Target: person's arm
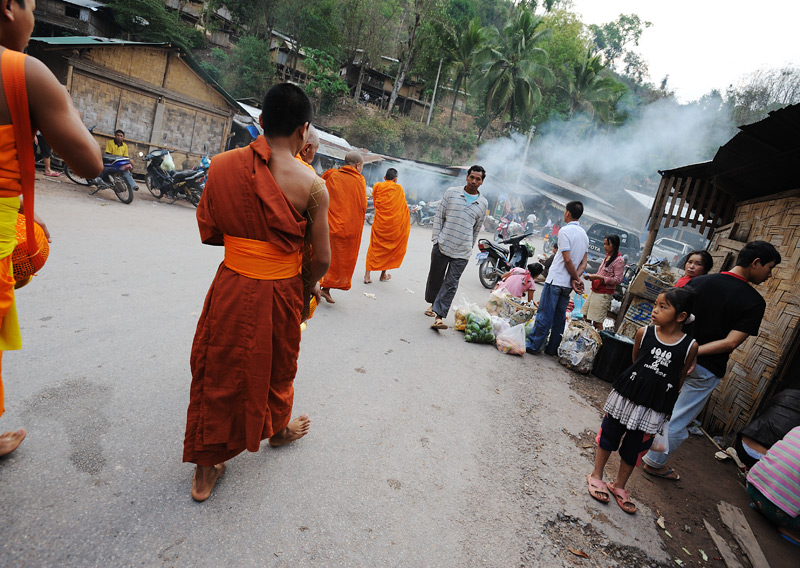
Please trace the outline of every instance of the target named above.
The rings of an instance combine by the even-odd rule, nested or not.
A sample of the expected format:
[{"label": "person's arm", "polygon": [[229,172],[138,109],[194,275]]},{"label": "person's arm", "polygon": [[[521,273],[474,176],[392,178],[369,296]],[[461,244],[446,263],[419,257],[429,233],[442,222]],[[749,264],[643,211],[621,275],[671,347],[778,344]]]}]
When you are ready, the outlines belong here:
[{"label": "person's arm", "polygon": [[84,125],[78,112],[75,108],[66,89],[42,62],[32,57],[27,57],[25,61],[26,82],[31,118],[34,126],[39,129],[54,151],[69,164],[73,171],[80,176],[89,179],[96,177],[101,173],[103,166],[99,145]]},{"label": "person's arm", "polygon": [[683,386],[686,376],[695,365],[696,358],[699,350],[696,340],[691,346],[682,370],[680,375],[679,390]]},{"label": "person's arm", "polygon": [[108,154],[112,154],[113,152],[113,148],[112,143],[113,145],[113,140],[108,140],[103,150],[103,153]]},{"label": "person's arm", "polygon": [[698,350],[697,355],[704,356],[719,354],[727,354],[732,352],[748,338],[749,334],[745,332],[737,330],[731,330],[727,336],[723,339],[712,341],[701,345]]},{"label": "person's arm", "polygon": [[610,266],[611,274],[604,277],[604,282],[608,287],[614,286],[614,287],[621,283],[624,271],[624,261],[621,256],[617,256]]},{"label": "person's arm", "polygon": [[[311,241],[313,253],[309,268],[311,281],[317,283],[315,287],[315,294],[319,301],[319,287],[318,282],[325,274],[329,268],[331,256],[328,221],[329,195],[323,184],[323,190],[315,200],[317,206],[308,210],[311,223]],[[325,183],[319,178],[319,182]]]},{"label": "person's arm", "polygon": [[485,220],[486,214],[485,212],[476,222],[473,227],[473,241],[472,245],[474,246],[477,241],[481,228]]},{"label": "person's arm", "polygon": [[449,196],[447,191],[439,203],[434,218],[432,233],[432,242],[438,242],[439,235],[442,229],[446,216],[446,203]]},{"label": "person's arm", "polygon": [[647,327],[640,327],[637,331],[635,335],[632,356],[632,361],[634,362],[637,360],[644,333]]}]

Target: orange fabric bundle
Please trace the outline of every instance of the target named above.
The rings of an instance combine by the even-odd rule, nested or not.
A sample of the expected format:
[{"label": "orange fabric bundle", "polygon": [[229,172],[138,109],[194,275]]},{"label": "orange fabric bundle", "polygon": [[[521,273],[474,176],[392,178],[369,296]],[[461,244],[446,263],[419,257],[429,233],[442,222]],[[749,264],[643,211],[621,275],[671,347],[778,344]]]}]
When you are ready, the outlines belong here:
[{"label": "orange fabric bundle", "polygon": [[355,167],[347,165],[339,169],[326,170],[321,177],[325,180],[329,196],[329,211],[328,216],[331,251],[331,264],[320,285],[325,288],[349,290],[351,286],[351,280],[358,258],[367,204],[365,179]]},{"label": "orange fabric bundle", "polygon": [[372,195],[375,212],[375,217],[372,228],[370,243],[366,259],[366,271],[379,270],[383,271],[400,267],[405,255],[410,229],[410,217],[408,207],[402,186],[393,181],[386,181],[375,184]]},{"label": "orange fabric bundle", "polygon": [[278,280],[296,276],[300,273],[302,257],[300,251],[287,253],[267,242],[224,235],[225,256],[224,261],[225,266],[238,273],[249,278],[261,280]]},{"label": "orange fabric bundle", "polygon": [[30,255],[27,239],[27,234],[26,217],[20,213],[17,217],[16,229],[17,237],[17,245],[12,254],[12,259],[14,278],[16,282],[15,288],[20,288],[27,284],[35,273],[42,267],[49,255],[49,244],[43,230],[39,224],[34,223],[34,230],[37,254],[33,256]]}]

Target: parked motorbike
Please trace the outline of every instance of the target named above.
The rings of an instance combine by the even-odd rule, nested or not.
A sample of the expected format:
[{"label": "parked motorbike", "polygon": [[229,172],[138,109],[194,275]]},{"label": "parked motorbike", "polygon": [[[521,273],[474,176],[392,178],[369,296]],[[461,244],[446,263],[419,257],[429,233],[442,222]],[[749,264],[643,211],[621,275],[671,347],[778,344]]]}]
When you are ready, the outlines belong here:
[{"label": "parked motorbike", "polygon": [[161,149],[150,152],[143,158],[147,165],[146,183],[149,190],[154,197],[160,199],[165,196],[175,201],[179,199],[185,199],[196,207],[202,194],[206,175],[204,170],[169,170],[162,167],[169,154],[169,150]]},{"label": "parked motorbike", "polygon": [[551,233],[549,233],[544,235],[543,251],[547,254],[551,254],[554,249],[554,245],[557,246],[558,240],[558,236]]},{"label": "parked motorbike", "polygon": [[502,218],[494,233],[494,242],[497,243],[514,235],[521,233],[523,230],[523,226],[515,221],[510,221],[506,218]]},{"label": "parked motorbike", "polygon": [[133,200],[135,185],[131,174],[132,166],[130,159],[126,157],[108,154],[103,154],[103,170],[98,178],[90,179],[83,178],[74,173],[68,165],[64,162],[64,174],[72,181],[77,184],[87,186],[96,186],[95,190],[90,193],[91,196],[104,189],[112,189],[120,201],[129,205]]},{"label": "parked motorbike", "polygon": [[479,239],[478,244],[479,251],[476,257],[479,267],[479,280],[485,288],[492,289],[506,272],[515,267],[527,268],[528,260],[534,253],[524,241],[532,233],[523,233],[501,241],[502,244],[510,245],[506,248],[492,242],[487,239]]}]

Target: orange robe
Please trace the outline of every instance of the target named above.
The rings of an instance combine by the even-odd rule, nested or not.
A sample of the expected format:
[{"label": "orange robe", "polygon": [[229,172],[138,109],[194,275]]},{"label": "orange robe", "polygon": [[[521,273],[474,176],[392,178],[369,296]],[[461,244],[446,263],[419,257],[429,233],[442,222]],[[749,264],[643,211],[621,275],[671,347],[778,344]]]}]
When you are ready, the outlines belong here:
[{"label": "orange robe", "polygon": [[294,157],[305,166],[312,170],[316,175],[316,171],[312,165],[304,161],[300,155],[301,154],[298,154]]},{"label": "orange robe", "polygon": [[321,287],[348,290],[351,286],[351,280],[358,258],[367,204],[365,179],[354,166],[346,165],[339,169],[326,170],[322,176],[326,183],[330,201],[328,218],[330,235],[331,261],[328,271],[320,283]]},{"label": "orange robe", "polygon": [[408,206],[402,186],[393,181],[384,181],[374,185],[372,197],[375,213],[371,234],[370,243],[366,259],[366,271],[388,270],[400,267],[405,256],[410,230],[410,218]]},{"label": "orange robe", "polygon": [[[301,311],[303,307],[303,286],[300,274],[277,280],[252,279],[231,270],[223,262],[219,267],[207,295],[194,338],[190,361],[192,376],[183,461],[208,466],[223,462],[246,450],[257,452],[261,441],[283,430],[290,421],[300,341]],[[298,254],[302,249],[307,222],[296,210],[275,181],[267,166],[271,150],[262,135],[247,147],[226,152],[214,157],[197,214],[202,243],[221,246],[224,235],[266,242],[286,254]]]}]

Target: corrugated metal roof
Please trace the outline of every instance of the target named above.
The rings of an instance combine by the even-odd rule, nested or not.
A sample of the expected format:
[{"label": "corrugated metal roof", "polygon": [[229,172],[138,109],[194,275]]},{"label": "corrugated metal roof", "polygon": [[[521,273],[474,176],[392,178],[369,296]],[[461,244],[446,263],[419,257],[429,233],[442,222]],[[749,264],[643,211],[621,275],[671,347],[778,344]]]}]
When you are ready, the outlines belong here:
[{"label": "corrugated metal roof", "polygon": [[794,189],[800,189],[800,104],[795,104],[769,113],[768,117],[758,122],[740,127],[740,132],[720,148],[712,161],[689,165],[661,172],[665,176],[687,177],[708,179],[713,178],[724,191],[739,200],[747,200],[775,194]]},{"label": "corrugated metal roof", "polygon": [[66,3],[86,8],[96,12],[100,8],[107,7],[103,3],[92,0],[64,0]]},{"label": "corrugated metal roof", "polygon": [[171,44],[167,42],[156,43],[152,42],[139,42],[93,36],[67,36],[63,37],[31,37],[30,41],[61,47],[89,47],[103,45],[123,45],[146,46],[162,46],[169,47]]}]

